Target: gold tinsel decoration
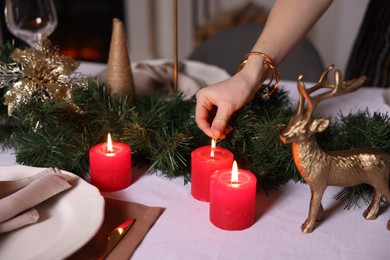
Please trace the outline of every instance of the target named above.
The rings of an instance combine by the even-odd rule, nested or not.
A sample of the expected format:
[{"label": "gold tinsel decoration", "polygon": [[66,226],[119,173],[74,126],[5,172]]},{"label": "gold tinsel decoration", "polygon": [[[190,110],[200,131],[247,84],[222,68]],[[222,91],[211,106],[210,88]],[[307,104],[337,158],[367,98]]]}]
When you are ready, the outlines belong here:
[{"label": "gold tinsel decoration", "polygon": [[50,100],[56,103],[61,102],[67,103],[70,108],[80,112],[79,107],[71,100],[71,90],[76,85],[70,76],[78,67],[80,63],[69,57],[60,55],[57,49],[53,47],[50,41],[46,39],[39,45],[33,48],[23,50],[16,48],[11,56],[14,61],[20,64],[22,77],[19,81],[15,82],[5,95],[5,102],[8,107],[8,114],[11,115],[13,111],[20,103],[33,97],[37,97],[42,101]]}]

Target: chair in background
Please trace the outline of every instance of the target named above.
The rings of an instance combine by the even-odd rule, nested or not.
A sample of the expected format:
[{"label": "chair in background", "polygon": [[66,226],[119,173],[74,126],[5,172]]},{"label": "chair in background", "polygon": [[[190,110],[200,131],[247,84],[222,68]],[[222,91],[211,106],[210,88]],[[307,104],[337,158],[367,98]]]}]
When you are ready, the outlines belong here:
[{"label": "chair in background", "polygon": [[[193,52],[189,55],[188,59],[203,62],[209,64],[215,65],[226,70],[231,75],[235,74],[238,65],[243,55],[250,51],[263,28],[262,24],[246,24],[244,25],[239,25],[226,29],[215,34],[196,47]],[[300,74],[303,74],[306,81],[317,82],[324,70],[324,66],[318,52],[308,39],[304,39],[293,49],[278,68],[282,80],[296,80]]]}]

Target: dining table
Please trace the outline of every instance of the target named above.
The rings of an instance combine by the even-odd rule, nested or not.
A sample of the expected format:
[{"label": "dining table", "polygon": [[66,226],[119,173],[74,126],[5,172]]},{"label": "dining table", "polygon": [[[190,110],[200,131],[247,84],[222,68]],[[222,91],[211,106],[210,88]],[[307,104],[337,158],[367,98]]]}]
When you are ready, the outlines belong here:
[{"label": "dining table", "polygon": [[[144,170],[135,176],[130,187],[117,191],[100,193],[105,198],[139,203],[147,206],[164,208],[164,210],[133,253],[131,259],[149,260],[162,259],[203,259],[260,259],[345,260],[390,259],[390,231],[385,228],[390,217],[390,210],[384,202],[380,214],[376,220],[366,220],[362,215],[368,204],[363,199],[359,199],[354,207],[346,209],[347,200],[333,197],[344,187],[328,187],[323,197],[324,216],[312,233],[303,233],[300,227],[307,217],[311,195],[309,186],[304,183],[291,181],[277,189],[266,192],[262,190],[256,191],[255,221],[253,225],[243,230],[229,231],[218,228],[211,223],[209,218],[210,206],[208,202],[196,200],[191,194],[191,183],[186,183],[182,177],[172,178],[165,177],[157,170],[148,171]],[[336,120],[339,115],[345,115],[367,109],[371,112],[389,113],[389,105],[385,102],[387,93],[385,89],[369,86],[364,86],[355,92],[324,101],[317,107],[317,112]],[[104,71],[105,64],[82,62],[79,70],[84,74],[96,75]],[[0,166],[17,165],[14,149],[4,149],[0,154]],[[288,92],[290,99],[294,102],[298,101],[297,83],[293,81],[286,81],[282,79],[279,86]],[[307,86],[316,83],[306,82]]]}]

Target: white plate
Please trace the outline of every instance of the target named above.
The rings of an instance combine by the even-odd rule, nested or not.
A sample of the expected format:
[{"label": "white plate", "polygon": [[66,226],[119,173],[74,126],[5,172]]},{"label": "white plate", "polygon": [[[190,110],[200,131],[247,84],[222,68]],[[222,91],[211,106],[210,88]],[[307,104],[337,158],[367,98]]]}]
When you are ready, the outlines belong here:
[{"label": "white plate", "polygon": [[[209,85],[225,80],[230,78],[230,74],[225,70],[217,66],[204,63],[198,61],[186,60],[182,60],[181,62],[185,63],[187,67],[187,72],[190,76],[202,79]],[[95,63],[82,61],[77,71],[78,72],[84,75],[98,76],[105,72],[106,64],[100,63]],[[159,65],[168,62],[172,62],[172,60],[166,59],[149,59],[132,62],[133,71],[135,66],[139,63],[147,63],[153,65]]]},{"label": "white plate", "polygon": [[[104,214],[104,199],[99,193],[98,189],[79,178],[74,187],[37,206],[40,216],[39,222],[5,234],[0,234],[0,259],[61,259],[68,256],[80,248],[94,236],[103,222]],[[24,166],[0,166],[0,180],[11,180],[30,176],[43,170],[41,168],[30,167]],[[64,171],[61,172],[71,175],[74,174]]]},{"label": "white plate", "polygon": [[[186,79],[185,84],[180,83],[180,75],[179,73],[178,85],[178,89],[183,95],[183,100],[189,100],[193,98],[198,90],[202,87],[214,84],[221,81],[225,80],[230,77],[228,73],[224,70],[218,67],[213,65],[209,65],[201,62],[188,60],[183,60],[182,63],[185,64],[185,72],[182,76],[186,74],[194,80]],[[166,63],[172,63],[172,60],[162,59],[158,59],[156,60],[145,60],[133,63],[132,62],[133,68],[134,81],[137,81],[136,73],[142,71],[142,70],[137,69],[136,65],[140,63],[148,64],[154,66],[159,66]],[[148,89],[148,85],[142,85],[141,83],[140,89],[141,93],[145,91],[147,93],[153,90],[152,89],[146,90],[144,88]],[[195,83],[195,79],[203,81],[206,84]],[[145,84],[144,80],[140,81],[144,84]],[[136,92],[138,91],[136,83]]]},{"label": "white plate", "polygon": [[[186,76],[179,74],[178,90],[183,93],[183,100],[188,100],[194,97],[197,91],[204,85],[208,86],[227,79],[231,76],[224,70],[216,66],[207,64],[201,62],[188,60],[180,61],[185,64],[185,72]],[[159,66],[166,63],[172,63],[172,60],[164,59],[150,59],[148,60],[143,60],[132,63],[132,69],[135,83],[138,79],[139,86],[136,82],[136,92],[146,94],[144,93],[149,93],[154,90],[149,86],[145,80],[146,74],[142,73],[142,69],[135,67],[139,64],[148,64],[154,66]],[[101,77],[104,81],[105,69],[106,65],[102,64],[81,63],[78,72],[85,75],[92,75],[96,77]],[[185,79],[185,84],[181,84],[180,75]],[[196,80],[203,81],[205,84],[196,83]],[[167,90],[162,90],[163,93]],[[192,78],[192,80],[188,78]]]},{"label": "white plate", "polygon": [[[208,85],[214,84],[221,81],[225,80],[231,77],[229,73],[223,69],[217,66],[208,64],[202,62],[190,60],[182,60],[182,62],[187,66],[186,71],[190,76],[204,80]],[[166,59],[149,59],[145,60],[142,60],[132,63],[132,66],[135,67],[139,63],[147,63],[153,65],[159,65],[163,64],[167,62],[172,62],[172,60]]]}]

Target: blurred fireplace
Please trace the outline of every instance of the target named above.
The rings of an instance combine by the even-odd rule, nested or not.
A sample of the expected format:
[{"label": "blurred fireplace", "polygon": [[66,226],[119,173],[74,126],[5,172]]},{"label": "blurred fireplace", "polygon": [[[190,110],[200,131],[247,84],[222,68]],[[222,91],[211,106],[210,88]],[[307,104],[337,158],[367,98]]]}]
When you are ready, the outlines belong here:
[{"label": "blurred fireplace", "polygon": [[[112,19],[116,17],[123,21],[126,27],[124,7],[124,0],[54,0],[56,7],[58,18],[58,24],[56,30],[49,38],[55,45],[60,47],[60,52],[65,55],[70,56],[78,60],[100,62],[107,62],[112,30]],[[4,4],[5,0],[0,0],[2,10],[0,11],[1,15],[1,23],[3,42],[10,40],[15,39],[15,43],[19,46],[25,44],[13,36],[6,27],[4,17]]]}]

